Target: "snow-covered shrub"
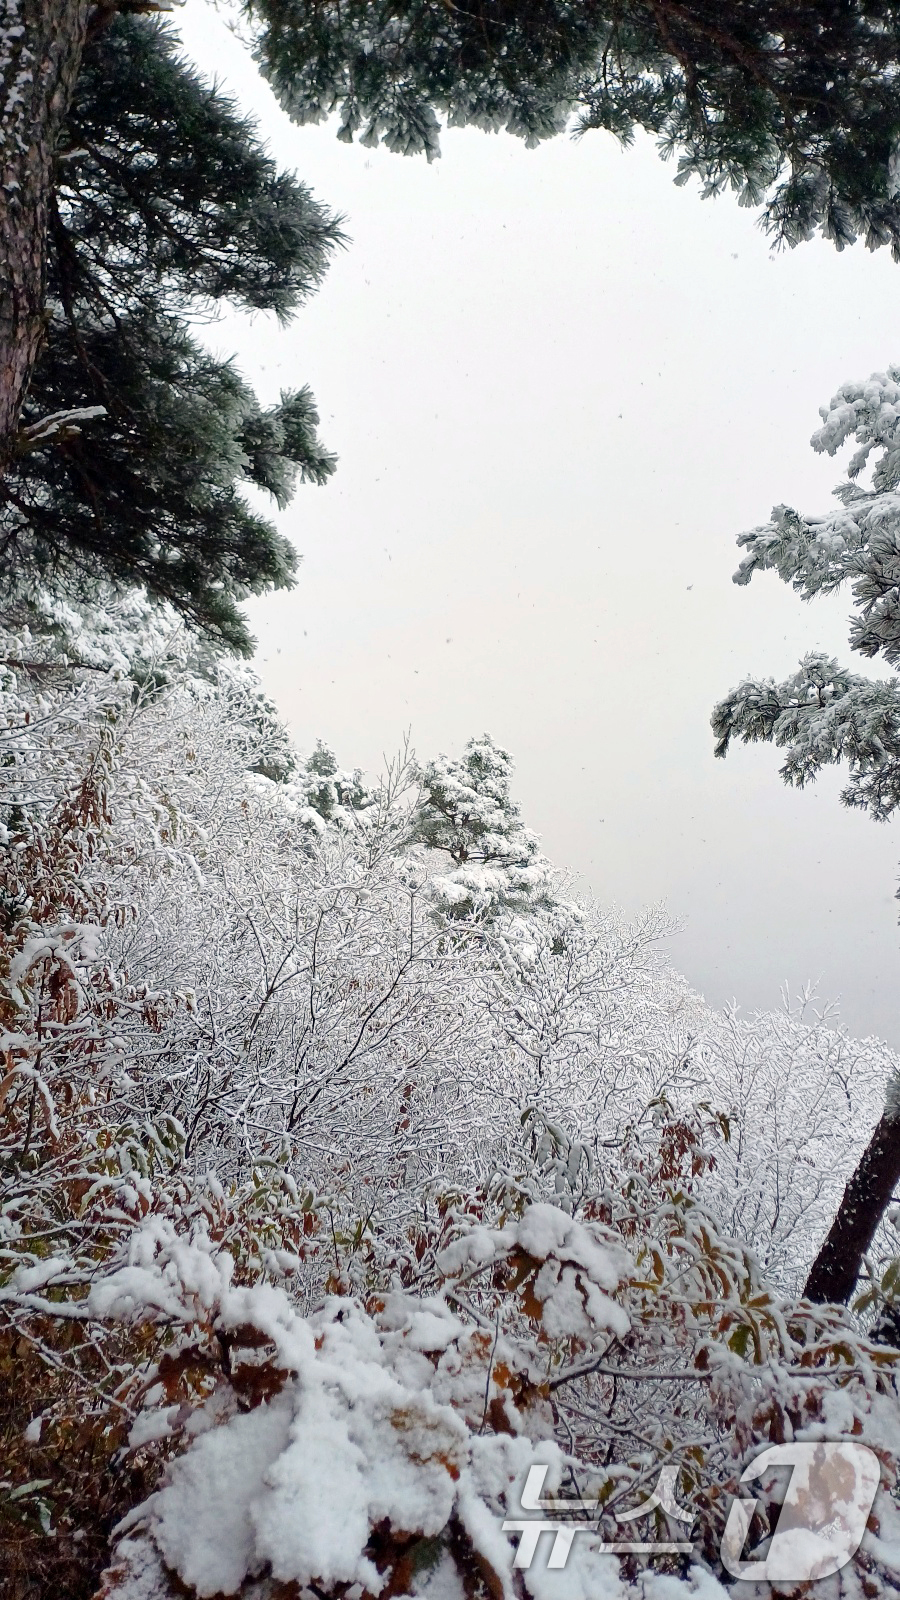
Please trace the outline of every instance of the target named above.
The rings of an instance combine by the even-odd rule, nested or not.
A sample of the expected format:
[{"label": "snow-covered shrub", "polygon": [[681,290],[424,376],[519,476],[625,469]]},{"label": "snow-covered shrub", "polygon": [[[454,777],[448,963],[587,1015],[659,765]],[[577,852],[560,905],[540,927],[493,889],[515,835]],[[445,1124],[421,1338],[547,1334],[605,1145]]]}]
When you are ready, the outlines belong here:
[{"label": "snow-covered shrub", "polygon": [[[900,1445],[900,1413],[894,1375],[900,1356],[861,1340],[843,1314],[780,1302],[761,1281],[752,1259],[719,1236],[712,1221],[685,1192],[685,1180],[704,1160],[697,1127],[671,1122],[653,1161],[635,1164],[636,1183],[598,1191],[579,1218],[527,1195],[542,1179],[533,1165],[488,1193],[446,1197],[410,1238],[411,1256],[374,1267],[385,1283],[362,1298],[332,1298],[304,1319],[281,1288],[232,1288],[229,1263],[205,1249],[158,1239],[103,1284],[108,1314],[131,1320],[161,1307],[175,1318],[183,1295],[182,1352],[168,1356],[132,1429],[131,1449],[180,1430],[183,1444],[158,1489],[123,1520],[101,1593],[105,1600],[174,1600],[175,1595],[393,1594],[544,1596],[642,1591],[633,1562],[612,1560],[601,1543],[620,1536],[617,1514],[649,1492],[668,1465],[693,1525],[692,1554],[663,1561],[672,1578],[722,1593],[719,1551],[726,1512],[748,1452],[770,1440],[854,1437],[873,1446],[884,1469],[877,1530],[835,1592],[887,1594],[900,1584],[895,1548],[900,1516],[891,1497]],[[500,1524],[521,1521],[525,1480],[536,1465],[563,1507],[571,1496],[595,1506],[593,1531],[582,1527],[566,1569],[554,1571],[546,1548],[521,1568]],[[211,1393],[187,1404],[177,1384],[192,1366],[220,1373]],[[672,1537],[663,1508],[654,1514],[656,1537]],[[777,1496],[762,1501],[762,1517],[774,1520]]]},{"label": "snow-covered shrub", "polygon": [[[111,637],[63,664],[42,638],[7,638],[0,733],[0,1025],[0,1372],[4,1376],[2,1557],[16,1584],[30,1572],[53,1593],[90,1596],[114,1526],[132,1512],[105,1584],[115,1599],[212,1592],[176,1530],[224,1518],[203,1463],[234,1464],[247,1515],[228,1527],[235,1592],[274,1599],[310,1583],[339,1600],[382,1571],[387,1592],[440,1594],[603,1592],[635,1578],[580,1534],[565,1572],[518,1569],[496,1518],[512,1514],[529,1464],[549,1465],[549,1489],[602,1501],[601,1535],[668,1463],[696,1516],[695,1554],[715,1574],[724,1513],[748,1453],[765,1439],[852,1436],[870,1441],[891,1474],[898,1436],[893,1351],[868,1341],[850,1315],[795,1305],[789,1297],[822,1233],[894,1058],[874,1042],[857,1045],[817,1018],[716,1016],[654,952],[669,924],[655,911],[633,924],[590,906],[517,905],[439,925],[401,761],[385,786],[310,813],[309,762],[267,777],[285,741],[250,679],[189,658],[179,640],[118,650]],[[325,1483],[328,1444],[343,1427],[352,1446],[333,1463],[357,1509],[341,1548],[357,1577],[339,1576],[327,1524],[316,1547],[272,1509]],[[852,1569],[876,1593],[890,1586],[891,1502],[884,1504],[882,1534]],[[379,1501],[372,1451],[392,1439],[396,1486]]]},{"label": "snow-covered shrub", "polygon": [[[233,1252],[232,1265],[259,1275],[264,1257],[277,1269],[280,1251],[298,1249],[306,1223],[295,1185],[278,1174],[230,1192],[186,1167],[184,1127],[169,1112],[144,1113],[128,1068],[162,1052],[167,1033],[195,1004],[190,992],[152,988],[106,961],[101,950],[110,930],[133,919],[136,908],[118,898],[111,884],[123,841],[112,849],[110,799],[116,762],[115,722],[130,703],[108,684],[92,745],[84,727],[79,752],[85,770],[65,772],[78,696],[64,689],[58,705],[42,690],[53,768],[36,771],[21,735],[35,724],[16,723],[11,731],[24,758],[4,771],[15,787],[6,807],[7,843],[0,860],[0,1052],[0,1173],[0,1369],[4,1381],[3,1433],[4,1481],[0,1489],[4,1570],[11,1585],[27,1578],[55,1593],[86,1593],[114,1520],[152,1478],[153,1462],[117,1465],[148,1360],[158,1361],[166,1335],[152,1325],[125,1332],[103,1312],[103,1278],[143,1225],[173,1230],[202,1228]],[[22,768],[40,781],[27,793]]]}]

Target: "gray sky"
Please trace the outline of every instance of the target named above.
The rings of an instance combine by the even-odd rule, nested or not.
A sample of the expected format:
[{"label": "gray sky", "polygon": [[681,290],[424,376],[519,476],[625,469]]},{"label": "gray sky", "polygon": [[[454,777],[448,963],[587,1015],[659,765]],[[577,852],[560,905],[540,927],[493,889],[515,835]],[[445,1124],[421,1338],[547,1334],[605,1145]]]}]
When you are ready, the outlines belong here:
[{"label": "gray sky", "polygon": [[824,512],[845,461],[816,457],[807,441],[835,388],[900,358],[900,266],[859,246],[841,255],[820,241],[774,258],[750,211],[676,187],[648,140],[624,153],[603,133],[527,150],[517,141],[466,130],[446,134],[437,164],[339,144],[332,127],[295,129],[281,113],[243,50],[203,0],[193,0],[177,17],[188,51],[256,114],[274,154],[344,216],[351,247],[336,260],[321,292],[286,331],[266,319],[227,318],[210,333],[270,401],[282,386],[312,385],[325,439],[341,460],[329,487],[301,490],[280,523],[304,556],[297,589],[252,605],[260,673],[303,749],[321,735],[345,764],[376,770],[409,726],[419,754],[459,753],[467,737],[487,730],[515,754],[522,812],[556,863],[572,868],[597,895],[630,911],[662,899],[685,926],[671,947],[674,961],[714,1005],[736,998],[745,1009],[778,1005],[781,985],[813,981],[853,1030],[900,1042],[900,938],[896,889],[900,832],[838,806],[838,773],[800,794],[783,788],[772,748],[756,746],[715,762],[708,720],[713,702],[746,673],[787,675],[807,649],[821,646],[862,671],[846,645],[850,595],[805,606],[771,574],[735,588],[736,534],[766,519],[774,502]]}]

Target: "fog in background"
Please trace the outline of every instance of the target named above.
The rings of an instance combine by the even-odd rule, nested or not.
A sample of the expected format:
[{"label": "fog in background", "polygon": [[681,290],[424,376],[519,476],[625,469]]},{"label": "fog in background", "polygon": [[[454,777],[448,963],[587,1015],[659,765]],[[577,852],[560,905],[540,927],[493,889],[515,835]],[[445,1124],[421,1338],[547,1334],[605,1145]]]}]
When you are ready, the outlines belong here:
[{"label": "fog in background", "polygon": [[322,736],[344,764],[376,771],[409,727],[419,755],[460,754],[466,738],[488,731],[515,754],[522,813],[556,863],[571,868],[597,897],[632,911],[661,899],[684,924],[670,955],[711,1003],[770,1008],[811,979],[856,1034],[878,1033],[900,1047],[899,830],[838,806],[838,771],[802,793],[784,789],[772,747],[742,748],[715,762],[708,715],[715,700],[746,674],[786,676],[808,649],[824,647],[861,672],[874,670],[847,647],[848,594],[806,607],[772,574],[737,589],[735,535],[766,519],[774,502],[824,512],[849,454],[821,459],[807,445],[820,407],[840,385],[900,358],[900,266],[859,246],[840,255],[822,241],[774,257],[754,218],[730,197],[704,203],[642,139],[626,153],[601,132],[528,150],[517,140],[466,130],[445,134],[439,163],[338,143],[334,124],[300,130],[289,123],[219,14],[194,0],[176,18],[188,52],[257,115],[272,152],[344,216],[350,247],[336,258],[322,289],[286,330],[267,318],[226,317],[204,335],[237,361],[267,403],[284,387],[312,386],[339,469],[327,488],[302,488],[280,522],[304,556],[296,589],[251,605],[261,677],[303,749]]}]

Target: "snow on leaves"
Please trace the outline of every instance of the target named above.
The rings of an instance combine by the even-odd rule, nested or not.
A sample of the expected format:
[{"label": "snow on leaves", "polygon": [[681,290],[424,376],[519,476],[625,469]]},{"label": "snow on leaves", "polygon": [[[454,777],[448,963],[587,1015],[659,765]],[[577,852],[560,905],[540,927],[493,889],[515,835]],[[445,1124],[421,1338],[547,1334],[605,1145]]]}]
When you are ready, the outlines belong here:
[{"label": "snow on leaves", "polygon": [[[616,1536],[615,1512],[641,1502],[666,1463],[698,1516],[697,1552],[715,1568],[724,1507],[755,1442],[837,1428],[869,1439],[893,1471],[895,1353],[864,1338],[848,1316],[795,1306],[797,1268],[821,1237],[895,1058],[801,1017],[719,1019],[652,955],[661,915],[628,926],[592,907],[501,906],[437,925],[415,789],[401,763],[386,787],[369,790],[323,751],[296,759],[252,677],[195,658],[178,629],[167,641],[113,601],[96,628],[58,617],[6,635],[0,791],[8,840],[0,883],[0,1158],[0,1373],[9,1397],[2,1555],[9,1568],[65,1593],[110,1562],[106,1530],[122,1522],[104,1586],[109,1600],[223,1592],[274,1600],[312,1583],[330,1597],[418,1593],[555,1598],[553,1572],[517,1570],[501,1524],[534,1462],[550,1466],[549,1491],[596,1497],[601,1535]],[[457,778],[484,838],[517,839],[505,754],[498,772]],[[582,1539],[563,1578],[590,1594],[631,1580]],[[754,1167],[764,1107],[787,1104],[789,1129]],[[777,1292],[753,1250],[728,1236],[752,1238],[774,1263]],[[886,1589],[890,1562],[874,1546],[868,1571]],[[872,1288],[892,1294],[889,1268]]]}]

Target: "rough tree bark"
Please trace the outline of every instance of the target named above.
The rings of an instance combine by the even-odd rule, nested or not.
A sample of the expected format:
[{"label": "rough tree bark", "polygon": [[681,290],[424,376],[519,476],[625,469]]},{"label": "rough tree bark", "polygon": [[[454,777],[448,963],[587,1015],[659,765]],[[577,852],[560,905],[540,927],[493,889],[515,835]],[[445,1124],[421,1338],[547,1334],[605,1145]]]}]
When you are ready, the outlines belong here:
[{"label": "rough tree bark", "polygon": [[817,1303],[846,1303],[854,1290],[865,1254],[900,1179],[900,1083],[890,1085],[883,1115],[846,1188],[834,1222],[810,1271],[804,1290],[805,1297]]},{"label": "rough tree bark", "polygon": [[97,0],[0,0],[0,245],[0,478],[13,455],[21,410],[43,338],[47,227],[58,137],[69,106],[79,70],[89,20]]}]

